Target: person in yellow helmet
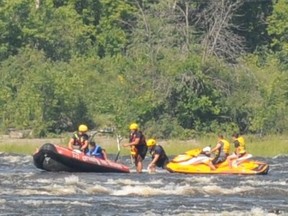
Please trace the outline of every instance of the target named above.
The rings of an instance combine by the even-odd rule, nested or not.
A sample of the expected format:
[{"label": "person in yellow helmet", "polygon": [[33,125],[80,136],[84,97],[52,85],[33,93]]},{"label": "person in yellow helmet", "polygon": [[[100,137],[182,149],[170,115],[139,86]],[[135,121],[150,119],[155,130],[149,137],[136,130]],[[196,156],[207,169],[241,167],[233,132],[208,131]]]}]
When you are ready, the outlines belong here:
[{"label": "person in yellow helmet", "polygon": [[243,157],[247,153],[246,151],[246,147],[244,138],[237,133],[234,133],[232,136],[233,141],[235,149],[235,151],[230,155],[227,158],[228,163],[230,168],[232,168],[232,161],[239,158]]},{"label": "person in yellow helmet", "polygon": [[138,173],[141,173],[143,168],[143,161],[145,158],[147,151],[146,140],[144,134],[139,129],[139,128],[138,124],[134,123],[133,123],[129,126],[130,132],[129,139],[129,143],[123,144],[124,147],[126,147],[130,146],[131,148],[131,156],[132,156]]},{"label": "person in yellow helmet", "polygon": [[156,170],[156,166],[161,168],[166,169],[166,166],[169,161],[169,159],[165,152],[164,148],[161,145],[157,144],[155,139],[150,139],[147,141],[147,145],[150,153],[152,157],[152,161],[149,164],[147,168],[148,172],[155,172]]},{"label": "person in yellow helmet", "polygon": [[227,158],[229,154],[230,148],[230,143],[226,140],[222,134],[219,134],[218,137],[218,141],[216,145],[211,151],[211,152],[215,152],[216,154],[215,158],[212,160],[212,164],[215,165],[224,162]]},{"label": "person in yellow helmet", "polygon": [[89,136],[87,135],[88,127],[86,125],[82,124],[80,126],[79,124],[78,130],[77,132],[73,134],[73,135],[70,139],[68,145],[69,150],[78,149],[85,153],[88,149],[88,144]]}]

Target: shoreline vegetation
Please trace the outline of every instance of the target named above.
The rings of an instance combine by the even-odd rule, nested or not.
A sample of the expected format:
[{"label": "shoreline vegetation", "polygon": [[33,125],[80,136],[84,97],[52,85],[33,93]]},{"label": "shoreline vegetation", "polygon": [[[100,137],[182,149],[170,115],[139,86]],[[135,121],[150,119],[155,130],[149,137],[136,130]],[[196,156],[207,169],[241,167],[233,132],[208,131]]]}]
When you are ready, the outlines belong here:
[{"label": "shoreline vegetation", "polygon": [[[254,136],[244,136],[246,141],[247,151],[255,156],[268,157],[272,157],[278,155],[284,154],[288,154],[288,135],[272,135],[260,137]],[[48,143],[58,144],[66,147],[70,136],[65,137],[36,139],[35,138],[29,139],[13,139],[1,136],[0,141],[0,152],[23,154],[31,155],[35,152],[37,148],[41,147],[43,144]],[[163,146],[168,155],[177,155],[194,148],[202,148],[209,145],[212,147],[216,144],[217,140],[217,136],[207,135],[196,139],[188,140],[158,140],[157,143]],[[108,153],[112,155],[117,153],[117,143],[115,137],[105,136],[98,136],[94,138],[98,144],[105,148]],[[129,148],[121,147],[121,155],[129,155],[130,153]],[[128,141],[127,139],[123,139],[120,144],[122,144]],[[230,153],[234,150],[233,144],[231,144]],[[232,139],[226,138],[230,141]]]}]

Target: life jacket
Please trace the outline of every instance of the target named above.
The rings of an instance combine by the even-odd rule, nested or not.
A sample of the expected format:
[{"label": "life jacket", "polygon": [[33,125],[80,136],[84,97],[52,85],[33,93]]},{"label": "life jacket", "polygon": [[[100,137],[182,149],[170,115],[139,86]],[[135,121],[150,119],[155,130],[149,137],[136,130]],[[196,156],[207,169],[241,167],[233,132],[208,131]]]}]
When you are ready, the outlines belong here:
[{"label": "life jacket", "polygon": [[[165,152],[164,148],[160,145],[156,145],[155,147],[150,150],[150,154],[152,155],[152,161],[155,157],[156,152],[156,148],[158,148],[157,153],[160,153],[159,156],[158,160],[155,162],[156,166],[165,168],[163,167],[168,163],[169,159]],[[160,152],[159,150],[160,148]]]},{"label": "life jacket", "polygon": [[237,138],[236,141],[238,141],[239,145],[236,150],[236,153],[241,154],[242,154],[246,153],[246,147],[244,138],[241,136]]},{"label": "life jacket", "polygon": [[220,155],[223,151],[224,154],[228,155],[230,151],[230,144],[227,140],[223,139],[222,140],[221,138],[220,143],[222,143],[222,147],[220,148],[219,153]]},{"label": "life jacket", "polygon": [[159,156],[159,160],[167,158],[167,156],[162,146],[160,145],[156,145],[155,147],[151,149],[150,153],[152,157],[153,160],[155,156],[155,148],[157,147],[161,149],[161,152]]},{"label": "life jacket", "polygon": [[87,154],[87,155],[92,156],[94,156],[100,158],[104,158],[102,152],[103,151],[98,151],[102,148],[100,146],[96,145],[94,149],[88,151]]},{"label": "life jacket", "polygon": [[136,156],[138,152],[135,146],[131,146],[130,150],[130,154],[134,157]]},{"label": "life jacket", "polygon": [[78,135],[80,134],[76,133],[74,135],[74,141],[73,145],[76,146],[80,146],[80,147],[84,145],[85,143],[85,139],[83,139],[83,135]]},{"label": "life jacket", "polygon": [[146,145],[146,141],[145,137],[142,132],[143,131],[136,131],[132,133],[131,133],[129,138],[129,142],[131,142],[135,141],[135,140],[137,137],[137,133],[140,133],[140,139],[138,144],[136,145],[131,146],[130,150],[130,154],[134,157],[138,154],[138,148],[136,147],[143,145],[147,146]]}]

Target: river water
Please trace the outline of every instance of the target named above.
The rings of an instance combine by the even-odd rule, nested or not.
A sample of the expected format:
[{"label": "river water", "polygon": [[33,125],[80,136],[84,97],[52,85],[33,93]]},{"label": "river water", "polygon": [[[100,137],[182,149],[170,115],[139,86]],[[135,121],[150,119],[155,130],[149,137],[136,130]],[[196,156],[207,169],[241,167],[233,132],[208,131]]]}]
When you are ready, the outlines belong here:
[{"label": "river water", "polygon": [[[143,173],[137,174],[131,164],[129,158],[122,157],[121,162],[132,167],[131,173],[127,174],[111,173],[73,173],[63,172],[55,173],[39,170],[33,164],[32,155],[23,155],[0,153],[0,215],[103,215],[182,215],[196,215],[215,216],[219,215],[234,216],[288,215],[288,156],[277,156],[273,158],[255,158],[270,164],[270,169],[267,175],[244,176],[238,175],[198,175],[172,174],[162,170],[154,174]],[[150,158],[147,158],[144,163],[146,168]]]}]

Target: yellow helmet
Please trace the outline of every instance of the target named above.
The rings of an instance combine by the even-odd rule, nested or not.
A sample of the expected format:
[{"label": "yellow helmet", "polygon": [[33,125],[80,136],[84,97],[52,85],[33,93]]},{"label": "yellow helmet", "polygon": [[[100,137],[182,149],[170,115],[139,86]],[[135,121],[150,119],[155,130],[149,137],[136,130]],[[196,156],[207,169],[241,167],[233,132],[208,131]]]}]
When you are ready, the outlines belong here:
[{"label": "yellow helmet", "polygon": [[149,139],[147,142],[147,146],[150,147],[154,146],[155,144],[156,146],[156,140],[154,139]]},{"label": "yellow helmet", "polygon": [[81,132],[87,132],[88,131],[88,127],[86,125],[82,124],[78,127],[78,131]]},{"label": "yellow helmet", "polygon": [[129,128],[131,130],[138,130],[138,124],[134,123],[132,123]]}]

